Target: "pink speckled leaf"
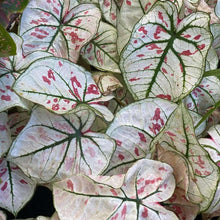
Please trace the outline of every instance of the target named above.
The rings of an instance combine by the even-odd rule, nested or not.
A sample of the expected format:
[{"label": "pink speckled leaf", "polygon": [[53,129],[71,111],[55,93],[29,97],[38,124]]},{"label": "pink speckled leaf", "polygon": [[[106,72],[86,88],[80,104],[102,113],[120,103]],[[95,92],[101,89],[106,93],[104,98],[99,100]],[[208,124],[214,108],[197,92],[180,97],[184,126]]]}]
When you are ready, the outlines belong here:
[{"label": "pink speckled leaf", "polygon": [[32,51],[39,50],[50,52],[56,56],[68,59],[76,63],[78,59],[81,47],[91,40],[96,33],[101,15],[99,10],[94,4],[82,4],[75,7],[73,4],[67,4],[68,1],[65,2],[57,0],[39,0],[37,1],[30,1],[23,13],[21,20],[20,34],[24,40],[24,44],[23,47],[26,54]]},{"label": "pink speckled leaf", "polygon": [[125,81],[134,98],[138,100],[150,97],[158,97],[171,100],[175,102],[183,98],[190,93],[193,88],[200,82],[204,72],[205,64],[205,60],[207,53],[212,41],[212,36],[209,30],[209,16],[204,12],[193,13],[181,21],[178,20],[178,12],[175,5],[169,1],[160,2],[155,4],[147,14],[143,16],[141,20],[136,24],[133,30],[132,35],[121,56],[120,65]]},{"label": "pink speckled leaf", "polygon": [[105,71],[109,71],[113,72],[120,73],[119,67],[118,65],[119,61],[119,57],[117,51],[116,45],[117,33],[115,28],[108,24],[103,22],[100,22],[100,23],[96,36],[89,44],[82,48],[81,53],[82,57],[91,65],[97,68],[98,69]]},{"label": "pink speckled leaf", "polygon": [[92,132],[89,130],[95,119],[95,114],[87,108],[80,108],[73,114],[59,115],[52,113],[41,107],[37,107],[33,111],[30,119],[27,125],[18,136],[13,143],[9,152],[9,159],[15,162],[23,171],[27,175],[40,182],[48,182],[60,180],[76,173],[91,174],[98,175],[107,167],[115,147],[115,142],[105,134]]},{"label": "pink speckled leaf", "polygon": [[177,105],[166,100],[155,98],[153,99],[146,99],[129,105],[118,112],[114,120],[107,130],[106,133],[112,138],[116,140],[117,146],[110,163],[105,173],[109,175],[119,174],[122,173],[126,173],[127,169],[136,161],[147,156],[149,158],[151,154],[150,151],[150,145],[153,139],[160,131],[165,125],[168,118],[172,113],[177,106]]},{"label": "pink speckled leaf", "polygon": [[190,94],[190,95],[185,98],[184,101],[188,109],[192,110],[199,113],[199,114],[204,115],[207,111],[208,108],[213,106],[218,102],[220,101],[220,92],[219,94],[220,88],[220,81],[217,77],[213,76],[208,76],[210,77],[204,77],[200,83]]},{"label": "pink speckled leaf", "polygon": [[[55,207],[61,219],[89,219],[93,220],[97,219],[102,220],[124,220],[128,219],[137,220],[149,219],[162,220],[176,220],[178,219],[174,213],[165,209],[160,203],[171,197],[175,188],[175,180],[172,174],[172,169],[169,165],[156,161],[144,159],[134,164],[128,171],[126,175],[114,176],[116,181],[121,182],[123,179],[123,185],[119,188],[115,188],[110,184],[108,182],[100,183],[97,178],[82,176],[84,175],[77,175],[54,184],[53,191]],[[63,205],[64,201],[68,201],[65,206]]]},{"label": "pink speckled leaf", "polygon": [[26,125],[28,122],[30,118],[30,114],[27,112],[15,112],[17,113],[12,113],[8,115],[8,124],[10,128],[11,132],[11,137],[13,141],[22,130]]},{"label": "pink speckled leaf", "polygon": [[[188,200],[200,206],[200,211],[206,210],[209,206],[214,196],[217,185],[219,178],[219,169],[215,164],[210,158],[208,154],[201,145],[200,145],[195,136],[192,119],[189,113],[182,103],[177,109],[176,109],[168,120],[166,126],[162,132],[154,139],[154,144],[153,142],[151,146],[159,144],[165,151],[176,154],[180,159],[180,161],[183,161],[187,169],[185,179],[186,184],[183,185],[181,181],[176,185],[185,191],[185,195]],[[166,161],[168,164],[173,163],[168,158]],[[178,176],[181,173],[176,172]]]},{"label": "pink speckled leaf", "polygon": [[36,183],[28,177],[20,170],[18,166],[13,163],[6,161],[6,159],[2,158],[0,158],[0,207],[1,207],[7,210],[15,215],[19,212],[19,210],[23,208],[28,201],[30,200],[34,193],[36,185]]},{"label": "pink speckled leaf", "polygon": [[51,58],[40,59],[34,62],[16,81],[13,88],[20,96],[31,101],[39,104],[44,106],[48,109],[58,114],[63,114],[68,113],[74,110],[77,105],[84,104],[88,104],[92,108],[96,110],[99,115],[103,115],[106,119],[111,121],[113,117],[112,113],[104,106],[100,105],[99,102],[103,101],[107,101],[114,97],[110,96],[102,96],[102,95],[92,77],[91,74],[81,67],[65,59],[54,57],[49,57]]},{"label": "pink speckled leaf", "polygon": [[152,6],[156,1],[156,0],[129,0],[124,0],[121,7],[120,12],[117,19],[118,20],[117,29],[118,32],[117,45],[119,55],[126,44],[128,42],[134,26],[138,21]]},{"label": "pink speckled leaf", "polygon": [[9,150],[11,143],[12,142],[10,129],[8,123],[8,116],[6,112],[1,112],[0,115],[0,158]]},{"label": "pink speckled leaf", "polygon": [[17,106],[27,109],[30,107],[30,102],[28,102],[20,97],[12,90],[12,86],[18,76],[33,62],[38,59],[42,57],[53,56],[49,53],[43,52],[34,52],[26,56],[23,55],[22,46],[22,42],[23,44],[22,38],[11,32],[11,36],[14,41],[15,41],[17,50],[15,56],[0,58],[0,81],[1,85],[0,90],[0,99],[1,103],[0,108],[0,112],[8,109],[12,107]]},{"label": "pink speckled leaf", "polygon": [[[201,138],[200,137],[199,142],[209,154],[212,159],[217,165],[219,168],[220,166],[220,126],[219,124],[212,127],[208,130],[209,138]],[[220,183],[218,183],[214,198],[208,210],[205,211],[205,212],[213,217],[215,216],[219,216],[220,208]]]},{"label": "pink speckled leaf", "polygon": [[113,25],[115,28],[117,24],[117,18],[119,13],[119,9],[117,4],[117,0],[99,0],[99,3],[100,9],[102,13],[102,14],[106,21]]}]

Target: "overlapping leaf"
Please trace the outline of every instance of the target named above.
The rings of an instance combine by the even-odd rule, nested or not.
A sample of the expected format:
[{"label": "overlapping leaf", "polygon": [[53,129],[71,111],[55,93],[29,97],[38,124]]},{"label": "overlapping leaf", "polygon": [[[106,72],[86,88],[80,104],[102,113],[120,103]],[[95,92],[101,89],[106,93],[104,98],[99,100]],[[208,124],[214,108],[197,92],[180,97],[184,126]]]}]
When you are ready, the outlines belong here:
[{"label": "overlapping leaf", "polygon": [[[144,159],[137,162],[129,169],[126,175],[115,176],[115,181],[117,181],[116,176],[119,182],[123,181],[123,185],[119,188],[115,188],[105,180],[104,184],[103,181],[99,182],[98,178],[88,177],[80,175],[75,176],[54,184],[53,193],[55,206],[59,216],[62,219],[79,219],[104,220],[108,219],[115,220],[130,219],[134,220],[149,219],[153,219],[174,220],[178,219],[175,214],[165,209],[160,203],[171,197],[175,187],[175,181],[172,173],[172,169],[169,165],[156,161]],[[64,201],[68,201],[64,208],[63,203]]]},{"label": "overlapping leaf", "polygon": [[209,16],[203,12],[194,13],[179,22],[176,8],[174,4],[169,1],[164,2],[157,2],[146,15],[144,15],[134,28],[130,39],[122,54],[120,65],[126,83],[134,98],[138,100],[148,97],[159,97],[168,99],[175,102],[185,97],[200,81],[203,75],[205,64],[205,59],[210,46],[212,37],[209,30]]},{"label": "overlapping leaf", "polygon": [[117,0],[99,0],[99,5],[102,12],[103,17],[104,15],[105,20],[111,24],[115,27],[116,27],[117,23],[117,19],[119,11],[118,5],[117,4]]},{"label": "overlapping leaf", "polygon": [[17,54],[16,53],[16,46],[13,40],[7,32],[0,23],[0,57],[5,57],[13,55]]},{"label": "overlapping leaf", "polygon": [[108,71],[120,73],[119,66],[118,68],[119,58],[116,46],[117,33],[115,28],[108,24],[103,22],[100,22],[100,23],[96,36],[89,44],[82,48],[82,49],[81,53],[83,57],[88,63],[97,68],[106,71]]},{"label": "overlapping leaf", "polygon": [[[185,108],[183,104],[181,104],[170,117],[164,129],[154,140],[153,146],[159,143],[162,148],[168,153],[176,155],[179,159],[179,161],[182,161],[185,167],[185,175],[181,177],[180,172],[176,166],[176,173],[174,169],[174,175],[180,176],[184,181],[179,181],[179,185],[177,182],[177,186],[184,190],[186,197],[189,201],[200,205],[200,211],[203,211],[208,208],[214,196],[219,178],[219,172],[218,168],[215,164],[209,157],[208,153],[200,146],[195,136],[192,120],[188,112]],[[164,157],[163,162],[171,163],[171,159]]]},{"label": "overlapping leaf", "polygon": [[26,175],[30,176],[40,182],[48,182],[63,179],[75,173],[93,174],[96,175],[100,174],[108,165],[115,147],[115,142],[105,134],[92,132],[91,133],[90,128],[95,120],[95,116],[93,112],[87,108],[79,108],[74,114],[60,115],[54,114],[49,112],[43,108],[39,107],[35,108],[27,125],[15,140],[12,145],[9,152],[9,159],[15,162],[23,170]]},{"label": "overlapping leaf", "polygon": [[35,187],[36,187],[36,183],[25,175],[24,174],[19,168],[18,166],[13,163],[7,162],[5,159],[1,158],[0,159],[0,207],[6,209],[15,215],[19,212],[19,211],[30,199],[34,193]]},{"label": "overlapping leaf", "polygon": [[22,38],[18,36],[15,34],[11,33],[11,38],[15,41],[17,49],[17,54],[14,56],[0,58],[0,85],[1,83],[0,92],[0,97],[1,103],[0,108],[0,112],[8,109],[15,106],[19,106],[23,108],[27,109],[30,107],[30,103],[21,98],[12,90],[12,86],[17,78],[31,63],[40,58],[43,57],[51,56],[51,54],[50,53],[42,52],[34,52],[26,56],[23,55],[22,48],[22,42],[23,44]]},{"label": "overlapping leaf", "polygon": [[152,99],[147,99],[131,104],[124,108],[119,111],[116,115],[114,120],[107,130],[106,133],[112,138],[116,140],[117,146],[112,158],[109,166],[107,170],[108,175],[126,173],[127,169],[136,161],[142,158],[150,157],[150,144],[153,139],[160,131],[165,125],[168,117],[169,117],[177,106],[177,105],[166,100],[156,98]]},{"label": "overlapping leaf", "polygon": [[134,26],[138,21],[152,6],[156,1],[157,0],[140,0],[142,1],[136,0],[124,0],[121,7],[120,12],[117,19],[118,19],[117,29],[118,33],[117,45],[118,53],[120,54],[122,50],[128,41],[132,32],[132,30]]},{"label": "overlapping leaf", "polygon": [[10,127],[11,135],[12,140],[16,138],[17,136],[22,130],[26,125],[28,122],[30,118],[30,114],[27,112],[17,112],[15,113],[9,114],[8,117],[8,126]]},{"label": "overlapping leaf", "polygon": [[220,58],[220,24],[212,24],[210,27],[212,33],[214,38],[213,45],[213,46],[217,53],[219,58]]},{"label": "overlapping leaf", "polygon": [[56,0],[52,1],[39,0],[37,1],[31,1],[26,8],[23,13],[21,21],[20,34],[24,40],[24,45],[23,47],[26,54],[31,51],[40,50],[50,52],[57,56],[68,59],[74,62],[77,62],[81,47],[91,40],[96,33],[101,15],[99,10],[94,4],[81,4],[75,7],[70,3],[73,1],[62,1]]},{"label": "overlapping leaf", "polygon": [[10,129],[8,125],[8,117],[7,113],[3,112],[1,112],[0,115],[0,158],[7,152],[10,147],[12,139],[11,141],[11,134]]},{"label": "overlapping leaf", "polygon": [[[216,125],[209,129],[208,133],[210,137],[211,138],[203,138],[199,139],[200,144],[203,145],[203,146],[209,154],[213,161],[220,167],[220,125]],[[213,216],[218,216],[220,212],[220,185],[219,183],[215,194],[215,195],[211,204],[208,210],[206,210],[206,213],[210,214],[213,218]]]},{"label": "overlapping leaf", "polygon": [[113,116],[111,112],[104,106],[99,104],[98,102],[107,101],[113,97],[111,96],[102,96],[96,84],[92,78],[91,74],[83,69],[83,68],[64,59],[53,57],[49,57],[51,58],[40,59],[34,62],[16,81],[13,88],[19,95],[29,100],[42,105],[48,109],[56,113],[61,114],[67,113],[73,110],[77,105],[82,104],[88,104],[91,108],[95,109],[98,113],[102,115],[108,120],[112,120]]}]

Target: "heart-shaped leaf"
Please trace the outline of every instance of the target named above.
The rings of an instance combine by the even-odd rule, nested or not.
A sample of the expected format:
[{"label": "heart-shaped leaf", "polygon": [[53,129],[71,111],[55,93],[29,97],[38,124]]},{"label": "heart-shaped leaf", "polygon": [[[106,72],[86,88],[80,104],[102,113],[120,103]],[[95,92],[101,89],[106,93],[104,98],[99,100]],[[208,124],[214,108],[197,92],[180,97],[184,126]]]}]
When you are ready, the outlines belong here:
[{"label": "heart-shaped leaf", "polygon": [[103,96],[99,90],[90,73],[86,71],[81,67],[64,59],[53,57],[49,57],[51,58],[40,59],[34,62],[16,81],[13,88],[18,94],[24,98],[44,106],[48,109],[56,113],[60,114],[64,114],[74,110],[73,109],[80,104],[87,104],[108,120],[111,121],[113,117],[112,113],[104,106],[97,102],[106,101],[114,97],[110,96]]},{"label": "heart-shaped leaf", "polygon": [[23,13],[21,20],[20,34],[25,42],[23,46],[25,53],[29,53],[30,51],[41,50],[53,53],[56,56],[69,59],[74,62],[77,62],[81,47],[91,40],[96,33],[101,15],[99,10],[94,4],[82,4],[75,7],[68,1],[65,2],[57,0],[51,1],[40,0],[36,1],[30,1]]},{"label": "heart-shaped leaf", "polygon": [[[210,137],[211,138],[201,138],[200,137],[199,142],[205,149],[209,154],[213,161],[220,167],[220,125],[216,125],[209,129],[208,133]],[[220,211],[220,183],[219,183],[214,197],[211,204],[209,208],[205,213],[212,214],[214,214],[213,217],[218,215]],[[214,213],[217,212],[216,214]]]},{"label": "heart-shaped leaf", "polygon": [[3,158],[0,158],[0,207],[1,207],[16,215],[19,211],[31,198],[33,196],[36,185],[36,183],[25,175],[23,173],[19,168],[19,167],[14,164],[7,161]]},{"label": "heart-shaped leaf", "polygon": [[[104,184],[95,179],[80,175],[75,176],[54,184],[53,191],[55,206],[59,216],[62,219],[100,219],[98,220],[115,219],[130,219],[134,220],[147,219],[161,219],[168,220],[172,219],[174,220],[178,219],[175,214],[165,209],[165,208],[159,204],[169,198],[173,193],[175,186],[175,181],[172,173],[172,169],[169,165],[156,161],[144,159],[145,160],[140,160],[129,169],[126,175],[116,176],[119,182],[123,180],[123,185],[119,188],[115,188],[111,185],[106,183]],[[69,201],[64,208],[63,204],[64,201]]]},{"label": "heart-shaped leaf", "polygon": [[[209,157],[208,153],[201,147],[197,140],[195,136],[192,119],[188,112],[182,103],[173,113],[168,120],[166,126],[163,130],[154,140],[151,147],[155,146],[159,143],[164,150],[174,154],[182,160],[187,168],[185,176],[185,184],[177,184],[177,186],[184,190],[187,199],[192,202],[200,205],[200,211],[206,210],[209,206],[214,196],[219,178],[219,172],[218,168],[215,164]],[[172,161],[168,159],[166,161],[168,164]]]},{"label": "heart-shaped leaf", "polygon": [[89,44],[82,48],[82,49],[81,53],[83,58],[90,64],[99,69],[106,71],[108,71],[120,73],[119,66],[118,68],[119,58],[116,46],[117,33],[115,28],[108,24],[103,22],[100,22],[100,23],[96,36]]},{"label": "heart-shaped leaf", "polygon": [[11,138],[11,134],[10,129],[8,125],[8,117],[7,113],[3,112],[1,112],[0,115],[0,158],[7,152],[10,147],[12,141]]},{"label": "heart-shaped leaf", "polygon": [[17,77],[33,62],[38,59],[42,57],[53,56],[49,53],[36,51],[26,56],[23,55],[22,46],[22,42],[23,44],[22,38],[11,32],[11,36],[14,41],[15,41],[17,49],[17,54],[14,56],[7,57],[3,58],[0,58],[0,81],[1,85],[0,92],[0,97],[1,103],[0,108],[0,112],[8,109],[15,106],[19,106],[23,108],[28,109],[30,108],[31,104],[25,100],[21,98],[12,90],[12,86],[14,83]]},{"label": "heart-shaped leaf", "polygon": [[149,159],[150,155],[150,144],[153,139],[160,131],[164,126],[168,118],[172,113],[177,106],[177,105],[166,100],[155,98],[153,99],[147,99],[131,104],[124,108],[119,111],[116,115],[114,120],[107,130],[106,133],[112,138],[116,140],[117,146],[110,163],[108,168],[106,172],[109,175],[115,174],[126,173],[127,169],[136,161],[147,156]]},{"label": "heart-shaped leaf", "polygon": [[7,31],[5,30],[1,24],[0,25],[0,43],[1,41],[0,46],[0,57],[4,57],[11,56],[16,54],[16,46],[13,40]]},{"label": "heart-shaped leaf", "polygon": [[106,135],[101,133],[90,132],[90,128],[95,120],[95,116],[93,112],[87,108],[79,108],[74,114],[60,115],[51,113],[43,108],[39,107],[35,108],[27,125],[15,140],[11,146],[8,158],[16,163],[23,170],[25,174],[40,182],[48,182],[60,180],[69,176],[75,173],[94,174],[100,174],[108,165],[115,147],[115,142]]},{"label": "heart-shaped leaf", "polygon": [[177,9],[175,5],[169,1],[157,2],[151,9],[136,25],[133,30],[132,35],[121,56],[120,66],[126,83],[134,98],[138,100],[150,97],[159,97],[171,100],[175,102],[185,97],[200,81],[203,75],[205,64],[205,59],[212,40],[212,36],[209,30],[209,16],[205,13],[200,12],[192,14],[179,22],[177,13]]}]

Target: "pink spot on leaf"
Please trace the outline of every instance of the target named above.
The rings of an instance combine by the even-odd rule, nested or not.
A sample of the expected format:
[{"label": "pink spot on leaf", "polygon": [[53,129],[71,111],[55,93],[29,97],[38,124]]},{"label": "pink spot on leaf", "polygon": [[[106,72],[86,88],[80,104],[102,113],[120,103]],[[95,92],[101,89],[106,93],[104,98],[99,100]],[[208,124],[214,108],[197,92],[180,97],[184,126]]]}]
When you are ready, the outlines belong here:
[{"label": "pink spot on leaf", "polygon": [[52,110],[56,111],[60,109],[60,108],[59,104],[53,104],[52,106]]},{"label": "pink spot on leaf", "polygon": [[73,92],[74,90],[75,96],[77,96],[81,101],[81,98],[78,92],[77,86],[78,88],[82,88],[82,87],[81,83],[77,80],[76,76],[75,76],[70,79],[72,84]]},{"label": "pink spot on leaf", "polygon": [[37,34],[36,32],[32,32],[31,35],[32,36],[34,36],[39,39],[43,39],[47,37],[48,36]]},{"label": "pink spot on leaf", "polygon": [[126,4],[130,6],[131,6],[131,1],[127,0],[126,0]]},{"label": "pink spot on leaf", "polygon": [[136,56],[140,58],[146,56],[143,54],[139,54]]},{"label": "pink spot on leaf", "polygon": [[1,177],[7,172],[7,168],[2,168],[0,171],[0,177]]},{"label": "pink spot on leaf", "polygon": [[75,26],[76,25],[77,26],[81,24],[82,20],[83,19],[77,19]]},{"label": "pink spot on leaf", "polygon": [[117,145],[120,146],[122,145],[122,142],[118,140],[116,140]]},{"label": "pink spot on leaf", "polygon": [[143,133],[138,132],[138,134],[140,138],[141,141],[145,143],[147,142],[145,137]]},{"label": "pink spot on leaf", "polygon": [[8,183],[6,181],[2,187],[1,186],[1,191],[4,191],[7,187]]},{"label": "pink spot on leaf", "polygon": [[99,95],[100,94],[99,91],[98,87],[94,84],[90,84],[87,89],[86,95],[87,94],[92,94]]},{"label": "pink spot on leaf", "polygon": [[0,125],[0,131],[7,131],[7,127],[4,125]]},{"label": "pink spot on leaf", "polygon": [[48,78],[53,79],[55,81],[56,81],[55,78],[54,73],[51,69],[49,70],[48,71]]},{"label": "pink spot on leaf", "polygon": [[156,97],[164,99],[171,100],[171,96],[170,95],[160,94],[156,96]]},{"label": "pink spot on leaf", "polygon": [[136,147],[135,146],[135,151],[134,151],[137,156],[140,156],[139,151],[140,150]]},{"label": "pink spot on leaf", "polygon": [[148,216],[148,210],[145,206],[144,208],[144,212],[143,210],[142,215],[143,218],[147,218]]},{"label": "pink spot on leaf", "polygon": [[161,26],[157,26],[156,31],[154,34],[154,38],[156,39],[160,39],[161,37],[158,35],[162,32],[166,33],[166,32]]},{"label": "pink spot on leaf", "polygon": [[119,194],[113,189],[112,189],[110,190],[113,195],[116,196]]},{"label": "pink spot on leaf", "polygon": [[28,182],[27,182],[23,179],[22,178],[19,182],[23,184],[28,184]]},{"label": "pink spot on leaf", "polygon": [[74,187],[73,182],[70,180],[68,180],[67,183],[67,188],[71,191],[73,191]]},{"label": "pink spot on leaf", "polygon": [[125,157],[121,154],[119,154],[118,157],[120,160],[124,160]]},{"label": "pink spot on leaf", "polygon": [[55,12],[58,16],[59,14],[59,10],[57,8],[53,7],[53,12]]},{"label": "pink spot on leaf", "polygon": [[195,36],[194,38],[195,40],[199,40],[201,37],[200,33],[199,35]]},{"label": "pink spot on leaf", "polygon": [[162,72],[166,74],[168,74],[167,70],[164,68],[162,68]]},{"label": "pink spot on leaf", "polygon": [[90,156],[94,158],[96,154],[94,149],[91,147],[88,148]]},{"label": "pink spot on leaf", "polygon": [[145,6],[144,10],[147,11],[148,11],[148,10],[151,5],[151,3],[149,1]]},{"label": "pink spot on leaf", "polygon": [[11,97],[8,95],[2,95],[1,98],[1,100],[7,101],[11,101]]},{"label": "pink spot on leaf", "polygon": [[199,48],[197,49],[203,50],[205,48],[205,44],[203,44],[196,46]]},{"label": "pink spot on leaf", "polygon": [[[144,66],[144,70],[146,70],[150,68],[153,64],[151,64],[145,67]],[[140,79],[140,78],[139,77],[139,79]]]},{"label": "pink spot on leaf", "polygon": [[49,84],[50,85],[51,85],[51,81],[45,76],[42,76],[43,81]]},{"label": "pink spot on leaf", "polygon": [[141,79],[139,78],[133,78],[129,79],[130,82],[137,81]]},{"label": "pink spot on leaf", "polygon": [[168,23],[164,20],[164,18],[162,14],[162,12],[158,12],[158,17],[166,26],[167,27],[168,27]]},{"label": "pink spot on leaf", "polygon": [[144,27],[143,26],[139,28],[138,31],[144,33],[146,36],[148,32],[145,28],[146,27]]}]

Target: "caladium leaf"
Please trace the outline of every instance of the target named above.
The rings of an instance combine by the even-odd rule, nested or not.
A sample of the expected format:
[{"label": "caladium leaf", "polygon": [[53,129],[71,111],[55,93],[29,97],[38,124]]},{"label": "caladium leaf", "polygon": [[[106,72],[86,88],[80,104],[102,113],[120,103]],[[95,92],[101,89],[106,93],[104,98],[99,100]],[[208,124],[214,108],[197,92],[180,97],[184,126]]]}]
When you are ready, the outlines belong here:
[{"label": "caladium leaf", "polygon": [[177,105],[166,100],[156,98],[152,99],[147,99],[131,104],[126,107],[122,109],[116,114],[115,118],[112,123],[109,127],[106,132],[110,137],[116,140],[117,146],[110,163],[108,168],[105,173],[109,175],[115,174],[126,173],[127,169],[136,161],[147,156],[148,158],[151,156],[150,151],[150,144],[155,136],[159,133],[166,123],[168,117],[170,116],[177,106]]},{"label": "caladium leaf", "polygon": [[5,57],[13,55],[17,54],[16,53],[16,46],[13,40],[9,34],[3,27],[0,23],[0,43],[1,41],[0,48],[0,57]]},{"label": "caladium leaf", "polygon": [[120,71],[118,65],[119,61],[119,57],[117,51],[116,44],[117,34],[116,29],[112,26],[106,23],[102,22],[101,21],[95,38],[87,45],[82,48],[81,53],[82,57],[90,64],[98,69],[105,70],[103,71],[108,71],[120,73]]},{"label": "caladium leaf", "polygon": [[117,45],[118,53],[120,54],[122,50],[127,43],[129,39],[132,32],[132,30],[134,26],[138,21],[152,6],[156,1],[157,0],[140,0],[142,1],[136,0],[124,0],[121,7],[120,12],[117,19],[118,20],[117,27],[118,34]]},{"label": "caladium leaf", "polygon": [[96,110],[99,114],[104,116],[106,119],[111,121],[113,117],[112,113],[104,106],[101,106],[98,102],[111,100],[112,96],[103,96],[99,90],[90,73],[86,71],[81,67],[67,60],[61,58],[53,57],[49,57],[51,58],[40,59],[34,62],[16,81],[13,88],[20,96],[24,98],[44,106],[48,109],[58,114],[64,114],[74,110],[73,109],[80,104],[88,104],[92,108]]},{"label": "caladium leaf", "polygon": [[10,128],[11,134],[11,136],[12,140],[16,138],[17,136],[22,130],[26,125],[28,122],[30,118],[30,114],[27,112],[18,112],[10,114],[8,116],[8,124]]},{"label": "caladium leaf", "polygon": [[[213,161],[220,167],[220,125],[215,125],[209,129],[208,133],[210,137],[211,138],[201,138],[200,137],[199,142],[205,149],[209,154]],[[215,214],[211,216],[217,216],[219,215],[215,215],[220,213],[220,183],[218,183],[218,186],[213,200],[209,208],[205,213],[211,214]]]},{"label": "caladium leaf", "polygon": [[220,87],[220,81],[217,77],[213,76],[208,76],[210,77],[204,77],[201,82],[190,94],[190,95],[185,98],[184,101],[188,109],[192,110],[199,113],[200,114],[204,115],[206,112],[208,108],[214,106],[219,100],[220,102],[220,93],[219,95]]},{"label": "caladium leaf", "polygon": [[99,6],[102,12],[102,14],[106,21],[113,25],[115,28],[117,24],[117,19],[119,11],[118,5],[117,4],[117,0],[99,0]]},{"label": "caladium leaf", "polygon": [[216,51],[219,58],[220,58],[220,24],[212,24],[210,27],[211,31],[213,35],[214,40],[212,46],[213,44],[213,46]]},{"label": "caladium leaf", "polygon": [[205,64],[205,59],[212,40],[211,34],[209,30],[209,16],[205,13],[200,12],[191,14],[179,23],[176,6],[169,1],[165,2],[157,2],[151,9],[136,25],[133,30],[132,35],[121,56],[120,66],[126,83],[134,98],[138,100],[148,97],[159,97],[168,99],[175,102],[185,97],[200,81],[203,75]]},{"label": "caladium leaf", "polygon": [[[187,181],[185,185],[176,185],[185,191],[186,198],[191,202],[196,203],[200,205],[200,211],[206,210],[209,206],[212,200],[216,190],[217,184],[219,180],[219,170],[215,163],[210,159],[208,154],[201,146],[196,139],[193,127],[193,123],[191,117],[188,112],[182,103],[175,111],[171,116],[167,122],[166,126],[163,130],[154,140],[151,147],[152,147],[158,144],[165,150],[172,153],[176,154],[186,164],[187,172],[186,170],[187,176],[185,176]],[[167,161],[168,164],[171,161]]]},{"label": "caladium leaf", "polygon": [[12,141],[11,138],[11,134],[10,129],[8,123],[8,117],[7,113],[3,112],[1,112],[0,115],[0,158],[7,152],[10,147]]},{"label": "caladium leaf", "polygon": [[99,22],[101,15],[99,9],[95,5],[91,4],[82,4],[74,7],[74,5],[68,4],[67,0],[65,5],[63,1],[58,0],[50,1],[41,0],[37,1],[30,1],[23,13],[21,20],[20,34],[25,42],[23,46],[25,53],[28,53],[32,51],[39,50],[50,52],[57,56],[68,59],[74,62],[77,62],[79,55],[81,47],[92,39],[97,30]]},{"label": "caladium leaf", "polygon": [[31,104],[25,100],[21,98],[12,90],[12,86],[19,75],[22,74],[25,69],[33,62],[38,59],[42,57],[53,56],[49,53],[43,52],[34,52],[26,56],[23,55],[22,48],[22,42],[23,44],[22,38],[11,32],[11,36],[14,41],[15,41],[17,49],[17,54],[14,56],[0,58],[0,81],[1,85],[0,92],[0,97],[1,103],[0,108],[0,112],[8,109],[12,107],[19,106],[23,108],[28,109],[30,108]]},{"label": "caladium leaf", "polygon": [[[172,173],[172,169],[169,165],[156,161],[144,159],[145,160],[140,160],[129,169],[126,175],[117,176],[118,180],[119,181],[123,180],[123,185],[119,188],[115,188],[106,183],[104,185],[95,179],[81,175],[74,176],[54,184],[53,191],[55,207],[61,219],[90,219],[92,220],[97,219],[101,220],[112,219],[130,219],[134,220],[149,219],[162,219],[166,220],[173,219],[178,219],[175,214],[165,209],[160,203],[169,198],[173,193],[175,186],[175,181]],[[68,203],[64,208],[63,203],[64,201],[68,201]]]},{"label": "caladium leaf", "polygon": [[74,114],[60,115],[52,113],[41,107],[37,107],[33,111],[30,119],[27,125],[15,140],[12,145],[8,154],[8,158],[16,163],[23,171],[27,175],[40,182],[48,182],[60,180],[69,176],[75,173],[93,174],[96,175],[100,174],[108,165],[115,147],[115,142],[105,134],[92,132],[89,130],[95,119],[95,114],[87,108],[79,108]]},{"label": "caladium leaf", "polygon": [[19,211],[31,198],[33,196],[36,185],[36,183],[25,175],[24,174],[19,168],[18,166],[10,162],[6,161],[6,159],[2,158],[0,158],[0,199],[1,197],[0,203],[0,207],[1,207],[16,215]]}]

